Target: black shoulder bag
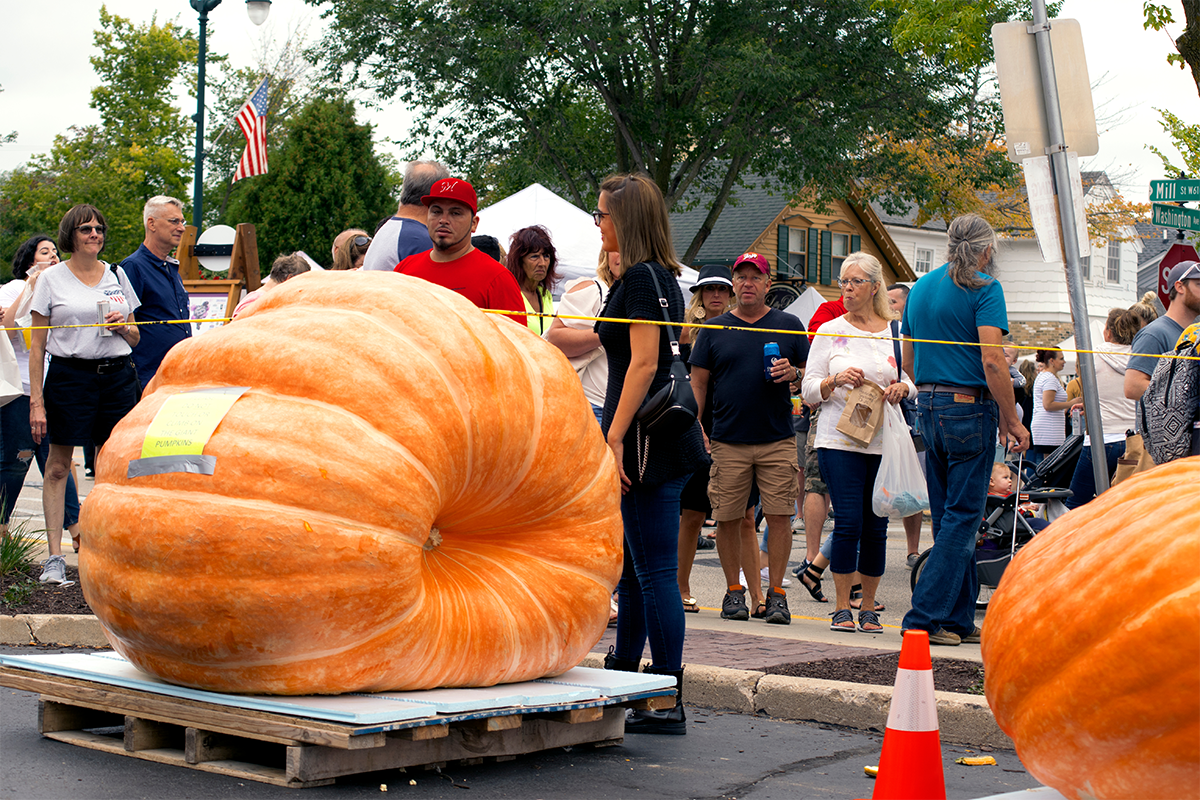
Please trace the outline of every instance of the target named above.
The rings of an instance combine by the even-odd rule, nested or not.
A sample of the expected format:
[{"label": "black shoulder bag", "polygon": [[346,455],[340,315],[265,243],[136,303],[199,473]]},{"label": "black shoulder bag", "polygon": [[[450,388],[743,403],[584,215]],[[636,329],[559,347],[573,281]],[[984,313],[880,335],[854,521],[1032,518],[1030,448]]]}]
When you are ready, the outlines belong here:
[{"label": "black shoulder bag", "polygon": [[672,364],[666,385],[645,399],[635,415],[636,421],[646,433],[677,435],[688,429],[697,420],[698,408],[686,368],[680,358],[680,346],[668,313],[668,302],[658,280],[656,272],[651,265],[650,270],[667,328],[672,356]]}]

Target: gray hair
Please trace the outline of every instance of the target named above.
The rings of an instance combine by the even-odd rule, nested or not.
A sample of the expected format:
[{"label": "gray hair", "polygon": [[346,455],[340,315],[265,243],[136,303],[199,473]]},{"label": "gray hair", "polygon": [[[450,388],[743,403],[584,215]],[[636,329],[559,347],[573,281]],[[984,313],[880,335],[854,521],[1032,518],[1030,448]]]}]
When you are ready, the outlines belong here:
[{"label": "gray hair", "polygon": [[[977,271],[982,271],[990,276],[994,261],[995,248],[997,243],[996,234],[988,222],[976,214],[966,214],[954,219],[948,227],[947,261],[949,274],[956,285],[969,291],[977,290],[990,281],[980,277]],[[989,247],[993,248],[986,264],[980,265],[980,258]]]},{"label": "gray hair", "polygon": [[418,161],[409,162],[406,166],[400,196],[400,205],[421,205],[423,197],[431,192],[433,184],[440,180],[451,177],[447,168],[438,161]]},{"label": "gray hair", "polygon": [[183,208],[183,203],[177,198],[162,195],[158,195],[149,199],[145,204],[143,210],[143,221],[144,223],[155,217],[156,212],[160,211],[164,206],[171,205],[179,208],[182,214]]},{"label": "gray hair", "polygon": [[885,320],[895,319],[885,290],[879,291],[884,288],[884,275],[882,265],[876,257],[863,251],[855,251],[846,257],[841,266],[842,273],[849,267],[856,266],[862,270],[875,287],[872,298],[872,306],[875,314]]}]

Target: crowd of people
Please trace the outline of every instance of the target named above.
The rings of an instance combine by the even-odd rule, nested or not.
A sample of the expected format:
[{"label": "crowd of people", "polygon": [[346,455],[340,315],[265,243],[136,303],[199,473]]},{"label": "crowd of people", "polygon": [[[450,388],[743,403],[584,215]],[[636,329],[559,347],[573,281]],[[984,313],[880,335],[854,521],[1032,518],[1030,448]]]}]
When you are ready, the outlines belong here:
[{"label": "crowd of people", "polygon": [[[1084,404],[1062,384],[1063,351],[1039,350],[1032,364],[1004,343],[1009,327],[1003,289],[994,276],[995,233],[981,217],[965,214],[947,227],[947,262],[910,286],[887,284],[880,261],[865,251],[848,254],[838,274],[839,297],[820,306],[808,324],[765,303],[772,279],[767,258],[749,251],[728,266],[705,265],[685,304],[665,201],[656,183],[641,174],[614,175],[603,181],[593,217],[602,237],[596,275],[567,283],[556,308],[553,297],[560,275],[551,232],[536,224],[515,232],[506,246],[474,237],[479,203],[474,188],[435,162],[412,162],[406,169],[398,210],[374,232],[347,228],[330,248],[334,270],[390,270],[451,288],[482,308],[500,311],[559,349],[574,369],[619,471],[625,560],[614,603],[616,638],[604,666],[635,671],[648,644],[651,672],[676,678],[678,702],[671,709],[631,711],[627,732],[683,734],[686,720],[682,701],[685,613],[699,610],[689,584],[694,553],[707,545],[703,522],[714,519],[716,548],[726,587],[720,612],[723,619],[791,623],[787,592],[793,529],[805,531],[804,557],[792,573],[815,602],[826,602],[821,577],[827,567],[834,583],[832,631],[873,634],[883,631],[876,594],[885,570],[887,519],[874,513],[871,496],[884,451],[878,434],[865,439],[843,427],[860,389],[874,385],[885,403],[900,410],[922,455],[934,541],[901,628],[926,630],[935,645],[977,641],[975,545],[988,493],[1012,489],[1005,459],[1023,452],[1034,463],[1063,445],[1073,410]],[[135,325],[187,321],[190,307],[173,252],[186,226],[180,201],[158,196],[145,204],[143,245],[118,264],[102,261],[107,223],[99,208],[78,204],[63,217],[56,237],[33,235],[13,258],[14,280],[0,288],[3,321],[21,367],[24,395],[3,407],[3,524],[7,523],[30,462],[36,459],[45,476],[43,503],[49,552],[40,579],[54,584],[66,581],[60,538],[66,526],[76,550],[85,543],[71,463],[75,446],[103,447],[114,425],[134,406],[169,350],[192,334],[189,324]],[[1071,483],[1073,508],[1094,498],[1093,459],[1114,472],[1159,353],[1172,350],[1200,311],[1200,265],[1188,261],[1172,270],[1170,308],[1156,320],[1144,303],[1110,312],[1095,362],[1104,443],[1085,442]],[[646,399],[672,387],[677,363],[686,364],[697,415],[669,432],[642,418]],[[298,253],[278,257],[263,287],[240,300],[233,323],[264,295],[312,265]],[[909,567],[918,556],[922,513],[904,519]],[[761,541],[755,523],[756,506],[767,522]],[[828,515],[833,532],[821,541]]]}]

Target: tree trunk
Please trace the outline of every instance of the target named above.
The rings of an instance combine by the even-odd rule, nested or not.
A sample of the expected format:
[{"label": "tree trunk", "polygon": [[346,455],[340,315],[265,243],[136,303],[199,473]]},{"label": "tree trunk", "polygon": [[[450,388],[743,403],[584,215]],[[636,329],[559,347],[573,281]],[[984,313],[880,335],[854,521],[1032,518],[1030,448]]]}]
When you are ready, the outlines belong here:
[{"label": "tree trunk", "polygon": [[727,202],[735,183],[747,160],[744,155],[737,155],[732,158],[721,188],[713,200],[707,215],[682,258],[683,263],[690,266],[704,243],[712,231]]}]

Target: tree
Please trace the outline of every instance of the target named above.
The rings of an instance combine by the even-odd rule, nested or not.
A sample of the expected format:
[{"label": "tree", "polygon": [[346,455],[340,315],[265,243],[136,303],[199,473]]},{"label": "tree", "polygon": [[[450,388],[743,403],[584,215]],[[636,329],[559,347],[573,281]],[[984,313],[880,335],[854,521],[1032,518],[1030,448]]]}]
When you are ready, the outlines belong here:
[{"label": "tree", "polygon": [[1158,148],[1151,145],[1146,146],[1162,161],[1165,178],[1174,178],[1182,176],[1200,177],[1200,124],[1188,125],[1172,112],[1162,109],[1156,109],[1160,115],[1160,125],[1170,137],[1173,144],[1183,159],[1178,165]]},{"label": "tree", "polygon": [[346,228],[359,227],[372,232],[380,219],[393,213],[398,178],[374,153],[371,126],[356,123],[354,103],[344,97],[314,98],[296,115],[286,140],[270,155],[270,172],[238,182],[231,193],[227,218],[256,224],[261,269],[268,271],[274,258],[281,253],[303,250],[318,262],[329,263],[333,237]]},{"label": "tree", "polygon": [[160,24],[154,19],[140,26],[100,8],[100,25],[93,37],[98,53],[90,59],[102,82],[92,92],[91,106],[100,112],[100,124],[70,128],[69,133],[57,136],[50,152],[33,157],[29,163],[0,178],[0,250],[11,253],[26,236],[38,231],[55,231],[63,214],[76,203],[92,203],[104,213],[109,224],[105,257],[118,260],[134,250],[144,237],[141,209],[148,198],[161,193],[181,197],[186,194],[188,169],[187,144],[192,131],[192,124],[173,103],[177,82],[191,78],[198,50],[194,35],[171,22]]},{"label": "tree", "polygon": [[704,241],[741,176],[748,171],[773,177],[787,194],[807,185],[828,197],[847,197],[864,165],[858,158],[865,135],[885,129],[911,136],[917,129],[944,126],[937,90],[941,77],[930,72],[920,58],[904,56],[892,47],[893,13],[873,9],[867,0],[686,0],[679,2],[636,0],[586,0],[580,3],[504,0],[445,2],[438,0],[355,0],[334,4],[327,12],[332,21],[319,53],[338,77],[427,112],[415,130],[420,144],[433,148],[459,174],[505,189],[534,177],[566,194],[579,206],[593,205],[602,177],[612,171],[642,170],[657,182],[670,205],[706,201],[711,211],[683,258],[688,261]]},{"label": "tree", "polygon": [[[1183,33],[1173,41],[1177,51],[1167,56],[1167,62],[1178,64],[1182,70],[1186,62],[1200,93],[1200,0],[1181,0],[1185,18],[1185,28]],[[1163,30],[1174,21],[1174,14],[1167,6],[1145,0],[1143,7],[1145,20],[1144,29]]]}]

